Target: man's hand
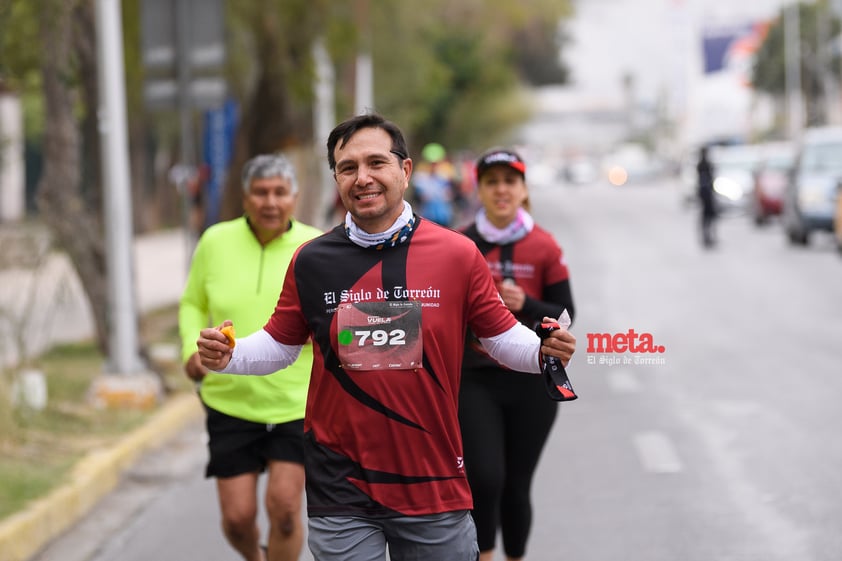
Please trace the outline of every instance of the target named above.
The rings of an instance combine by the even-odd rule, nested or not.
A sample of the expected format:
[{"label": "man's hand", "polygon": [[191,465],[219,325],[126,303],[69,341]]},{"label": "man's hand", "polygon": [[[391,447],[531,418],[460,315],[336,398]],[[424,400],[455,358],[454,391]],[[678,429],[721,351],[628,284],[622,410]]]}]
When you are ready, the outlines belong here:
[{"label": "man's hand", "polygon": [[[552,331],[542,342],[541,353],[548,356],[554,356],[560,359],[563,365],[566,367],[575,351],[576,345],[576,337],[565,328],[561,327]],[[543,318],[544,323],[557,323],[557,319],[546,317]]]},{"label": "man's hand", "polygon": [[206,375],[208,370],[202,363],[198,352],[192,354],[188,360],[184,365],[184,371],[189,378],[195,382],[201,382]]},{"label": "man's hand", "polygon": [[229,345],[229,340],[221,331],[222,327],[233,325],[230,320],[225,320],[222,324],[215,328],[205,328],[200,331],[200,335],[197,341],[198,349],[198,353],[202,365],[211,370],[221,370],[229,363],[233,350]]}]

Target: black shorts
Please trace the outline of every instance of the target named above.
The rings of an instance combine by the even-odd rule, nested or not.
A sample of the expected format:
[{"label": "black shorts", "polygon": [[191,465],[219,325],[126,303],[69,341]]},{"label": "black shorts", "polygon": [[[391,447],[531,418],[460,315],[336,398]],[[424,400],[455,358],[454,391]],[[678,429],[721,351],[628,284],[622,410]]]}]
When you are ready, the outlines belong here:
[{"label": "black shorts", "polygon": [[231,477],[247,473],[259,473],[264,471],[269,460],[287,461],[304,464],[304,452],[303,419],[296,420],[276,425],[252,422],[233,417],[206,406],[206,426],[209,439],[208,444],[210,458],[206,468],[206,477]]}]

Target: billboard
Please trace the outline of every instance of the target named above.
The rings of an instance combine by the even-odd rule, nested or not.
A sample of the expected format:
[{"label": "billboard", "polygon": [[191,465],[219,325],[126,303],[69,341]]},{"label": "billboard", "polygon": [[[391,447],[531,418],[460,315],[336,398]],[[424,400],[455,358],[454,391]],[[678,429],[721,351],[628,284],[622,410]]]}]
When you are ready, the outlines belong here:
[{"label": "billboard", "polygon": [[741,73],[747,84],[754,53],[758,50],[764,39],[770,25],[768,21],[756,22],[704,28],[702,35],[703,69],[705,74],[731,70]]}]

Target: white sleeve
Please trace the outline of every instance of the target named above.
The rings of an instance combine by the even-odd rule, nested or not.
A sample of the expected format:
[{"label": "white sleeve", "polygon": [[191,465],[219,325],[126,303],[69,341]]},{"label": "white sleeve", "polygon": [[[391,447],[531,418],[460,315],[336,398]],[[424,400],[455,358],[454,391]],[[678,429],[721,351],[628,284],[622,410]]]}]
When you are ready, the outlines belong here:
[{"label": "white sleeve", "polygon": [[218,372],[225,373],[255,375],[265,375],[273,373],[290,365],[298,358],[303,345],[286,345],[278,342],[267,332],[262,329],[246,337],[236,339],[236,344],[233,351],[231,359],[226,367]]},{"label": "white sleeve", "polygon": [[480,342],[484,348],[494,359],[510,369],[517,371],[537,374],[541,373],[539,358],[541,342],[537,334],[523,324],[519,322],[514,326],[501,334],[488,338],[479,338]]}]

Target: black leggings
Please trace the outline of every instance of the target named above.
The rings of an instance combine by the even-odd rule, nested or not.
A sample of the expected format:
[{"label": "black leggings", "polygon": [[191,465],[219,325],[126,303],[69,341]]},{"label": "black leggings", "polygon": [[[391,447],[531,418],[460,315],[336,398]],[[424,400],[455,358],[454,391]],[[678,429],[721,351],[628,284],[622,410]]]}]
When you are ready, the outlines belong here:
[{"label": "black leggings", "polygon": [[497,527],[501,529],[504,551],[508,557],[523,557],[531,526],[532,512],[530,492],[532,479],[542,451],[558,411],[558,404],[547,396],[541,376],[494,369],[463,372],[460,394],[459,416],[462,429],[465,463],[474,503],[473,517],[477,528],[477,535],[480,552],[494,549]]}]

